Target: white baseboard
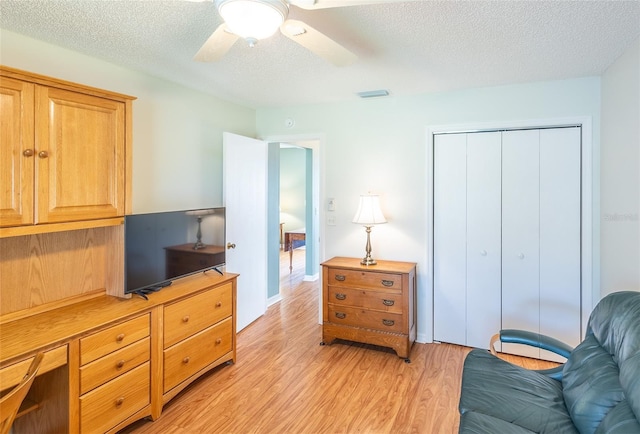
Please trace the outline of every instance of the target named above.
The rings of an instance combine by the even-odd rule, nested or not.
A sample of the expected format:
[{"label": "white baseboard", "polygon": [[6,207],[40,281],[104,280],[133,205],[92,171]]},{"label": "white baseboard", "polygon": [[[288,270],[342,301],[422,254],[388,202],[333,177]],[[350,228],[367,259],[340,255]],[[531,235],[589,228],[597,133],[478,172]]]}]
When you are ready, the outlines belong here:
[{"label": "white baseboard", "polygon": [[303,279],[303,281],[307,281],[311,282],[316,281],[319,279],[319,273],[317,273],[313,275],[305,275]]},{"label": "white baseboard", "polygon": [[282,299],[281,295],[278,292],[278,294],[267,299],[267,307],[269,307],[281,301]]}]

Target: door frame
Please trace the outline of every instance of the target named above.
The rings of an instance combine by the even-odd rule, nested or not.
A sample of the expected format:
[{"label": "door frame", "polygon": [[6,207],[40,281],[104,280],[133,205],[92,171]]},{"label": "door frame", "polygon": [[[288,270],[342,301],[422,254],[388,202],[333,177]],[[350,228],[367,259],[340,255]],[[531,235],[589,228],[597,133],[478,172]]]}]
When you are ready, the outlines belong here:
[{"label": "door frame", "polygon": [[[325,233],[323,223],[325,220],[325,207],[319,205],[324,193],[325,185],[324,172],[321,170],[324,166],[324,150],[325,134],[317,134],[279,135],[267,136],[261,139],[269,144],[274,143],[289,143],[312,151],[312,194],[313,198],[312,209],[312,217],[316,231],[312,236],[315,237],[315,250],[314,255],[317,259],[318,272],[309,275],[305,269],[305,281],[314,281],[320,279],[319,264],[325,259]],[[322,304],[319,302],[318,323],[322,324]],[[322,286],[320,283],[318,291],[318,299],[321,300],[321,290]],[[270,192],[267,200],[269,203],[274,200]]]},{"label": "door frame", "polygon": [[433,342],[433,308],[434,287],[433,280],[433,254],[434,240],[433,215],[434,161],[433,157],[434,147],[434,135],[445,133],[465,133],[489,131],[577,126],[581,126],[581,308],[581,339],[583,339],[589,316],[594,306],[600,299],[599,285],[594,286],[593,281],[599,281],[600,272],[599,255],[594,255],[594,242],[599,242],[593,237],[594,222],[597,222],[593,199],[593,151],[592,120],[590,116],[571,117],[514,121],[502,121],[426,126],[426,148],[427,186],[426,215],[428,216],[426,224],[427,244],[427,271],[429,278],[427,282],[427,294],[431,294],[429,302],[428,311],[431,315],[430,329],[417,338],[422,342]]}]

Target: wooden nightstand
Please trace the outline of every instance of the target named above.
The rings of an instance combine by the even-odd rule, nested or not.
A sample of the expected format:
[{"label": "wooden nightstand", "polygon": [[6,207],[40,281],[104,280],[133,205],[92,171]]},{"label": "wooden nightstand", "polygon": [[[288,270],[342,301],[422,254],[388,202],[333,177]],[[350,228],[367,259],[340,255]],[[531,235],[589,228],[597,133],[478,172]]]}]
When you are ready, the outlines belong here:
[{"label": "wooden nightstand", "polygon": [[330,344],[337,338],[393,348],[399,356],[408,362],[411,348],[416,338],[417,329],[416,312],[416,263],[377,260],[377,265],[367,266],[360,265],[360,259],[340,257],[336,257],[323,263],[323,343]]}]

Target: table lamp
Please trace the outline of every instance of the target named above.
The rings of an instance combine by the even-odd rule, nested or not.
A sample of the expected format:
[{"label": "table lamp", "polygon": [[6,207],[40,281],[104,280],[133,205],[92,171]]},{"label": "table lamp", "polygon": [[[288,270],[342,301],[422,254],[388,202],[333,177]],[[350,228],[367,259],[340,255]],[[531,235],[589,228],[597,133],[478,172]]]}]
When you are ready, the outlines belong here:
[{"label": "table lamp", "polygon": [[387,221],[382,213],[380,206],[379,195],[361,195],[358,208],[352,222],[357,224],[361,224],[365,227],[367,235],[366,250],[366,255],[361,262],[362,265],[375,265],[376,261],[371,256],[371,248],[370,237],[371,227],[378,224],[386,223]]}]

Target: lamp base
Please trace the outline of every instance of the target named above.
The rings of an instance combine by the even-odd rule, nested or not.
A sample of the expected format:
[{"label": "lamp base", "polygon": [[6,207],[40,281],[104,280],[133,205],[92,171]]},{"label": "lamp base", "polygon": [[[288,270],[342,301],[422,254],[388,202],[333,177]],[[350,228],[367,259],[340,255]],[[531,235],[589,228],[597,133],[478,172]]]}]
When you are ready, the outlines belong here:
[{"label": "lamp base", "polygon": [[361,265],[369,266],[370,265],[375,265],[377,264],[376,260],[375,260],[369,256],[368,256],[364,258],[360,261]]},{"label": "lamp base", "polygon": [[200,241],[198,241],[193,245],[192,249],[197,250],[202,249],[206,247],[207,246]]}]

